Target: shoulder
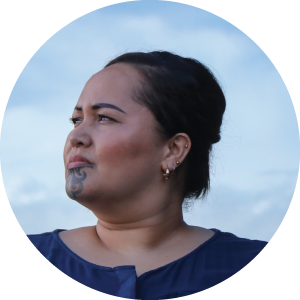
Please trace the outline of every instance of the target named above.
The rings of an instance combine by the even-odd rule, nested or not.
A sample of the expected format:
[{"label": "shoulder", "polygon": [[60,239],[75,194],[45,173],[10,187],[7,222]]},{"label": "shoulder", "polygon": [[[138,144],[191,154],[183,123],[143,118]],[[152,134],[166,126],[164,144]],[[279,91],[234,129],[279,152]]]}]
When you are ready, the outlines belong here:
[{"label": "shoulder", "polygon": [[35,244],[39,244],[41,242],[45,242],[45,241],[53,239],[55,234],[63,230],[61,229],[57,229],[51,232],[47,232],[39,234],[28,234],[27,236],[31,242],[35,245]]},{"label": "shoulder", "polygon": [[189,226],[193,231],[199,242],[200,236],[202,241],[200,244],[199,250],[207,249],[211,250],[216,247],[219,251],[219,252],[229,250],[238,251],[251,250],[251,249],[260,251],[267,245],[266,241],[259,240],[240,237],[232,233],[228,232],[224,232],[218,229],[213,228],[211,229],[207,229],[199,227],[193,226]]},{"label": "shoulder", "polygon": [[41,242],[44,243],[47,241],[50,241],[54,239],[58,239],[58,235],[60,240],[61,239],[67,239],[75,237],[84,236],[92,234],[94,231],[95,226],[86,226],[88,227],[84,227],[67,230],[65,229],[57,229],[53,231],[49,232],[45,232],[40,234],[28,234],[27,236],[29,239],[33,244],[37,244]]},{"label": "shoulder", "polygon": [[58,255],[63,256],[71,254],[70,249],[72,245],[78,243],[78,240],[82,244],[86,245],[86,241],[93,231],[91,227],[82,227],[84,228],[79,228],[68,230],[61,229],[57,229],[51,232],[47,232],[39,234],[32,234],[26,235],[32,243],[37,249],[42,254],[48,259],[53,259],[53,257],[57,257]]},{"label": "shoulder", "polygon": [[219,230],[214,229],[215,233],[216,231],[216,236],[215,243],[219,246],[226,248],[232,248],[237,250],[240,249],[240,250],[245,249],[259,249],[261,250],[266,246],[267,242],[259,240],[239,237],[232,233],[219,231]]},{"label": "shoulder", "polygon": [[98,238],[96,234],[95,226],[89,226],[85,227],[82,227],[69,230],[60,231],[58,234],[61,241],[68,246],[70,246],[73,244],[77,245],[79,241],[81,245],[82,244],[89,244],[91,240],[95,239],[95,234],[97,238]]},{"label": "shoulder", "polygon": [[226,264],[227,262],[233,265],[246,265],[260,253],[267,244],[267,242],[259,240],[254,240],[246,238],[242,238],[228,232],[223,232],[219,230],[214,229],[215,235],[208,241],[206,249],[210,256],[214,257],[216,261],[221,261]]},{"label": "shoulder", "polygon": [[[245,238],[241,238],[231,233],[221,231],[216,229],[212,229],[215,233],[211,238],[204,243],[189,255],[185,257],[185,259],[189,268],[194,269],[195,274],[195,278],[199,279],[199,277],[212,283],[211,286],[220,282],[228,278],[243,268],[255,258],[263,249],[267,244],[267,242],[258,240],[253,240]],[[201,274],[198,274],[198,270],[202,270]]]},{"label": "shoulder", "polygon": [[51,232],[47,232],[39,234],[31,234],[27,235],[27,236],[34,246],[46,257],[48,257],[53,251],[57,252],[57,250],[61,247],[59,242],[58,239],[58,233],[64,230],[62,229],[57,229]]},{"label": "shoulder", "polygon": [[[174,269],[174,273],[178,274],[178,269],[180,270],[180,274],[189,274],[188,277],[192,283],[188,282],[187,287],[190,290],[199,290],[200,285],[202,290],[209,288],[227,279],[242,269],[256,257],[263,249],[267,243],[263,241],[241,238],[231,233],[225,232],[215,229],[210,229],[216,233],[188,255],[177,261],[177,263],[173,265]],[[182,277],[182,282],[185,280]]]}]

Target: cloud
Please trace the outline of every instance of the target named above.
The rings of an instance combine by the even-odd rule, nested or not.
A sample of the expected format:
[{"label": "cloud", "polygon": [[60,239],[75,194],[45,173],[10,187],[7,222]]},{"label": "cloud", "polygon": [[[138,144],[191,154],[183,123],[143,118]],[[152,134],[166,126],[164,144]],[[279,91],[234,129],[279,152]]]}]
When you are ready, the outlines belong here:
[{"label": "cloud", "polygon": [[72,128],[63,112],[41,111],[38,107],[24,106],[12,108],[6,112],[4,119],[1,138],[1,166],[3,175],[3,179],[9,200],[13,203],[27,203],[31,202],[44,201],[45,196],[49,194],[55,196],[60,189],[64,193],[64,170],[62,154],[65,140],[68,133]]},{"label": "cloud", "polygon": [[[275,186],[267,186],[263,189],[241,190],[236,189],[225,186],[213,187],[211,193],[205,201],[194,205],[194,209],[184,215],[186,222],[192,225],[208,228],[216,228],[224,231],[231,232],[241,237],[264,240],[269,241],[275,233],[282,221],[286,213],[292,198],[295,186]],[[293,179],[292,174],[290,179]]]}]

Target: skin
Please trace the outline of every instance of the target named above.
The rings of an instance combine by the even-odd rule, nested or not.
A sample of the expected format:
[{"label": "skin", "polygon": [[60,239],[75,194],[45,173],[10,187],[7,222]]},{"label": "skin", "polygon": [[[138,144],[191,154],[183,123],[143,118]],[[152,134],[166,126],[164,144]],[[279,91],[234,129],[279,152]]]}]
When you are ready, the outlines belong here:
[{"label": "skin", "polygon": [[[72,115],[75,125],[67,138],[64,151],[64,160],[66,172],[66,191],[69,197],[91,210],[98,219],[97,225],[60,232],[60,238],[71,250],[84,259],[95,264],[111,267],[123,265],[135,265],[138,276],[145,272],[167,264],[189,253],[211,237],[215,233],[204,228],[189,226],[183,221],[182,213],[183,189],[176,179],[184,175],[180,168],[166,181],[162,173],[168,168],[172,170],[177,161],[183,162],[191,146],[191,141],[185,133],[179,133],[167,141],[157,131],[158,124],[151,111],[133,100],[134,92],[141,87],[142,77],[133,67],[125,64],[115,64],[95,74],[85,85]],[[91,165],[68,170],[68,166],[72,155],[81,155],[90,161]],[[118,109],[114,109],[108,105],[114,105]],[[99,103],[103,105],[94,106]]]}]

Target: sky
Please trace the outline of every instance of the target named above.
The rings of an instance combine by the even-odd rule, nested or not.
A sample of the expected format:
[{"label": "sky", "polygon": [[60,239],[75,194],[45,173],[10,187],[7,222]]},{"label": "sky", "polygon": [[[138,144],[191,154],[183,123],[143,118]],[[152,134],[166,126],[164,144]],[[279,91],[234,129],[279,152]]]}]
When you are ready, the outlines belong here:
[{"label": "sky", "polygon": [[8,102],[2,125],[0,151],[2,175],[7,195],[18,222],[26,233],[39,233],[59,228],[66,229],[96,224],[96,218],[92,213],[66,196],[64,188],[64,170],[62,156],[65,139],[72,126],[68,121],[85,82],[111,59],[127,51],[141,51],[164,50],[171,51],[183,56],[196,58],[211,69],[219,81],[225,93],[227,104],[222,130],[222,140],[213,148],[211,168],[211,190],[207,198],[198,200],[190,211],[183,215],[188,224],[232,232],[239,236],[253,239],[270,240],[283,220],[293,195],[298,175],[299,159],[299,132],[293,104],[286,87],[276,68],[263,51],[248,37],[236,27],[215,15],[194,7],[173,2],[141,1],[112,5],[90,13],[72,22],[52,36],[32,57],[17,80]]}]

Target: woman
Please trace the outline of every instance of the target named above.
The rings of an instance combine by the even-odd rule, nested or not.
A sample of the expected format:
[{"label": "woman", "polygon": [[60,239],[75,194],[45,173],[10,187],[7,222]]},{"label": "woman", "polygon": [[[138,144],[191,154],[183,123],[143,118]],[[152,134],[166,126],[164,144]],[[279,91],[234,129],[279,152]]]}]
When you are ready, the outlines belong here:
[{"label": "woman", "polygon": [[79,282],[104,293],[132,299],[164,299],[180,297],[204,290],[228,278],[249,263],[266,246],[265,242],[245,239],[214,229],[207,229],[188,225],[183,221],[182,208],[185,199],[197,198],[205,195],[209,187],[209,154],[213,144],[220,140],[220,128],[225,107],[225,99],[221,89],[211,72],[198,61],[165,52],[127,53],[109,62],[104,69],[91,77],[85,86],[75,107],[71,120],[74,124],[74,129],[68,136],[64,151],[64,160],[66,172],[66,191],[69,197],[91,210],[99,220],[95,226],[66,230],[28,236],[33,243],[45,257],[62,271]]}]

